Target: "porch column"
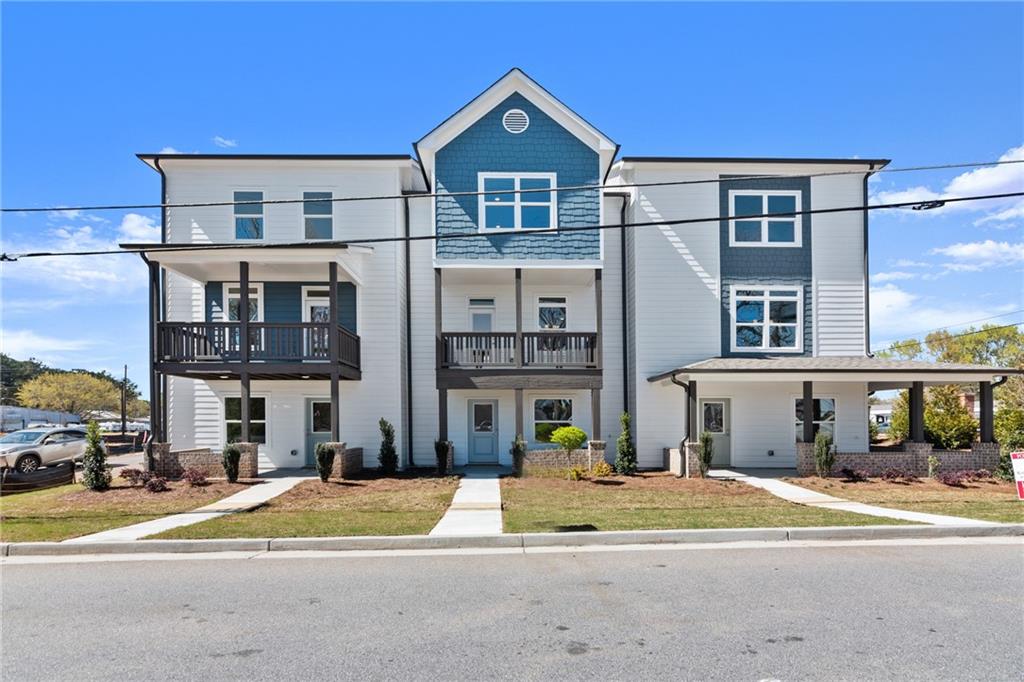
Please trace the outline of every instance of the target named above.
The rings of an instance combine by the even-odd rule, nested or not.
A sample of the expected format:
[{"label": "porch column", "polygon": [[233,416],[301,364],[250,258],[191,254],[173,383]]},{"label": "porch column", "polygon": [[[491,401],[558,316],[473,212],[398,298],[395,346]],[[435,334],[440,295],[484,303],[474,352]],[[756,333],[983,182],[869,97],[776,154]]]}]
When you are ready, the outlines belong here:
[{"label": "porch column", "polygon": [[995,442],[994,429],[993,392],[991,382],[985,381],[979,383],[980,417],[980,442],[985,443],[990,443]]},{"label": "porch column", "polygon": [[241,431],[240,442],[247,443],[252,442],[250,438],[250,377],[248,372],[243,369],[240,373],[240,389]]},{"label": "porch column", "polygon": [[244,261],[239,263],[239,282],[240,288],[239,311],[239,346],[240,360],[243,365],[249,361],[250,340],[249,333],[249,263]]},{"label": "porch column", "polygon": [[515,360],[517,369],[523,367],[523,357],[524,353],[523,342],[522,315],[522,268],[515,268],[514,275],[516,325],[515,330],[516,334],[515,341]]},{"label": "porch column", "polygon": [[924,442],[924,386],[922,381],[917,381],[912,383],[909,393],[909,416],[910,438],[911,442]]},{"label": "porch column", "polygon": [[523,431],[524,427],[523,423],[524,419],[523,393],[523,389],[518,388],[514,390],[515,398],[515,422],[516,436],[524,436]]},{"label": "porch column", "polygon": [[603,365],[603,305],[602,300],[603,296],[602,289],[602,269],[595,269],[594,274],[595,279],[594,284],[596,311],[596,343],[595,347],[596,359],[596,366],[599,370]]},{"label": "porch column", "polygon": [[[442,272],[440,268],[434,268],[435,322],[435,363],[436,369],[441,369],[444,364],[444,349],[442,333]],[[443,438],[440,440],[447,440]]]},{"label": "porch column", "polygon": [[603,440],[601,433],[601,412],[600,389],[592,388],[591,391],[592,431],[591,440]]},{"label": "porch column", "polygon": [[698,405],[697,386],[697,382],[692,380],[687,383],[687,399],[688,403],[687,414],[687,433],[686,438],[688,442],[697,442]]},{"label": "porch column", "polygon": [[440,388],[438,391],[438,408],[439,422],[438,427],[439,441],[448,441],[448,411],[447,407],[448,399],[448,392],[446,388]]},{"label": "porch column", "polygon": [[340,406],[339,368],[338,297],[338,267],[336,262],[332,261],[329,265],[329,311],[328,344],[330,363],[330,372],[331,410],[330,421],[332,443],[340,442],[339,412]]},{"label": "porch column", "polygon": [[807,443],[813,443],[815,438],[813,429],[814,421],[814,415],[813,382],[809,381],[803,381],[803,394],[802,403],[803,407],[802,436],[802,442]]},{"label": "porch column", "polygon": [[151,440],[155,442],[165,442],[166,438],[163,432],[164,426],[162,420],[160,381],[160,375],[156,368],[159,358],[160,289],[160,265],[155,262],[148,262],[149,278],[149,314],[150,336],[150,372]]}]

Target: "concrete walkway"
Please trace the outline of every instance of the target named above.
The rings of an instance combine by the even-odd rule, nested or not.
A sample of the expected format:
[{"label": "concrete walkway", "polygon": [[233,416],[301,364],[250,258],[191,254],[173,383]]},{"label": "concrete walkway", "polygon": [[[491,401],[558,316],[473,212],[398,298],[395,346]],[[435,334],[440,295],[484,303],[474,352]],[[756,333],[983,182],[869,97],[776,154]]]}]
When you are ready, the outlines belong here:
[{"label": "concrete walkway", "polygon": [[221,500],[189,512],[180,513],[128,526],[108,530],[64,541],[66,543],[89,543],[139,540],[145,537],[175,528],[191,525],[234,513],[251,510],[282,494],[302,482],[316,477],[314,472],[306,470],[289,470],[287,475],[276,475],[269,480],[250,486],[244,490]]},{"label": "concrete walkway", "polygon": [[725,469],[713,469],[708,472],[710,478],[734,479],[764,490],[782,499],[799,504],[867,515],[935,525],[956,526],[999,525],[997,523],[959,517],[902,510],[875,506],[846,500],[814,491],[773,478],[762,478]]},{"label": "concrete walkway", "polygon": [[429,533],[433,536],[464,536],[502,534],[501,500],[499,478],[504,470],[497,468],[472,467],[464,470],[463,475],[450,507],[435,527]]}]

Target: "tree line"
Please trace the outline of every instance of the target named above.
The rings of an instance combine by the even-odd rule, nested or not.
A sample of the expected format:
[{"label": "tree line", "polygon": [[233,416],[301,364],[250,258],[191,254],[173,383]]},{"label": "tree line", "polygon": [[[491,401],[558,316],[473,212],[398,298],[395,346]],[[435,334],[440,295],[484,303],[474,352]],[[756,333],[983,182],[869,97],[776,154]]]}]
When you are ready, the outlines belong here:
[{"label": "tree line", "polygon": [[130,379],[126,381],[107,372],[78,369],[67,370],[48,366],[37,359],[17,360],[5,354],[0,354],[0,404],[67,412],[86,417],[90,414],[102,411],[120,412],[122,385],[126,390],[128,418],[149,415],[149,403],[142,399],[137,384]]}]

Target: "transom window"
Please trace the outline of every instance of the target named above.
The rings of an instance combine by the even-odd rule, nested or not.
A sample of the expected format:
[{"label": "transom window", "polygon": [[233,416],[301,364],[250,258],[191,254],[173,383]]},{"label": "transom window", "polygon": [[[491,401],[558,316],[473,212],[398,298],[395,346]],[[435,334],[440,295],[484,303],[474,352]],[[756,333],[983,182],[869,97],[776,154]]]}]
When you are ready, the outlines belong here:
[{"label": "transom window", "polygon": [[543,296],[538,298],[538,328],[543,331],[548,330],[565,330],[567,327],[567,299],[563,296]]},{"label": "transom window", "polygon": [[[784,215],[799,212],[801,208],[800,191],[748,191],[734,190],[729,192],[730,214],[733,218],[730,222],[730,246],[789,247],[800,247],[802,242],[801,227],[801,215]],[[765,216],[746,218],[742,216]]]},{"label": "transom window", "polygon": [[[548,191],[556,186],[556,174],[537,173],[510,174],[506,173],[480,173],[479,177],[479,191],[484,192],[480,206],[479,226],[483,230],[542,229],[556,227],[556,204],[553,191]],[[518,193],[517,190],[537,190]]]},{"label": "transom window", "polygon": [[[266,408],[265,397],[250,397],[249,401],[250,433],[251,442],[266,444]],[[225,422],[227,443],[239,442],[241,438],[241,397],[225,397]]]},{"label": "transom window", "polygon": [[[815,437],[819,431],[829,434],[834,443],[835,436],[836,412],[836,398],[813,398],[813,430]],[[804,408],[802,398],[796,398],[795,403],[795,420],[796,442],[803,442],[803,430]]]},{"label": "transom window", "polygon": [[[235,203],[234,210],[235,238],[239,240],[248,239],[264,239],[264,212],[262,203]],[[263,202],[263,191],[235,191],[233,195],[233,202]]]},{"label": "transom window", "polygon": [[303,193],[303,218],[305,239],[314,240],[327,240],[333,238],[333,212],[332,193],[325,191],[309,191]]},{"label": "transom window", "polygon": [[732,315],[732,351],[760,351],[791,352],[800,351],[802,346],[802,292],[800,288],[773,287],[769,288],[750,288],[734,285],[731,289]]},{"label": "transom window", "polygon": [[553,432],[560,427],[571,426],[573,422],[573,400],[564,398],[544,398],[534,400],[533,404],[534,420],[534,441],[540,443],[550,443]]}]

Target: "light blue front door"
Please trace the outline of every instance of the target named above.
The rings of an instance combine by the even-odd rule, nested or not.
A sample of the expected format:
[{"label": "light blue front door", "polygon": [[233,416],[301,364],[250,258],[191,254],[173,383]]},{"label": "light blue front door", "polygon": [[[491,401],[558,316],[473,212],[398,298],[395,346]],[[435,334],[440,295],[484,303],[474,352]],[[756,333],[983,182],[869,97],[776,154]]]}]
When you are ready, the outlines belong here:
[{"label": "light blue front door", "polygon": [[330,416],[331,404],[329,400],[315,399],[307,399],[305,413],[306,454],[305,461],[306,466],[315,466],[315,449],[317,443],[330,441],[331,432],[331,421]]},{"label": "light blue front door", "polygon": [[469,447],[468,460],[470,464],[498,464],[498,402],[491,400],[485,401],[469,401]]}]

